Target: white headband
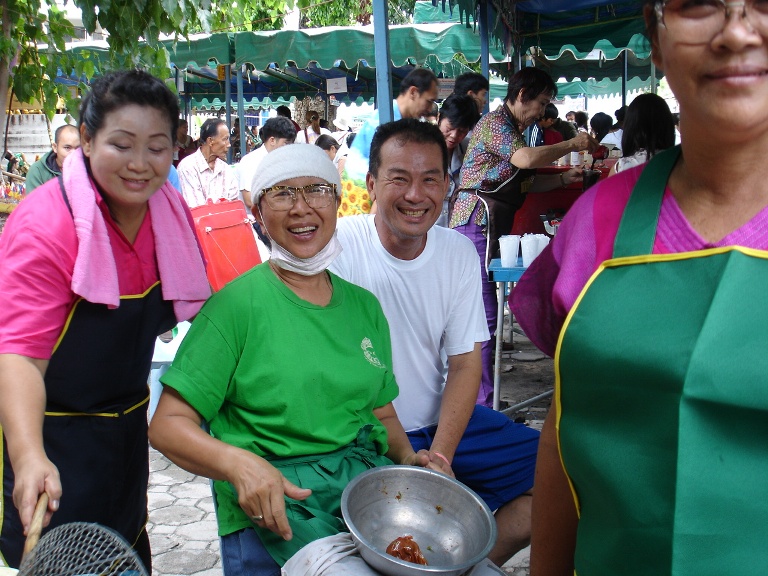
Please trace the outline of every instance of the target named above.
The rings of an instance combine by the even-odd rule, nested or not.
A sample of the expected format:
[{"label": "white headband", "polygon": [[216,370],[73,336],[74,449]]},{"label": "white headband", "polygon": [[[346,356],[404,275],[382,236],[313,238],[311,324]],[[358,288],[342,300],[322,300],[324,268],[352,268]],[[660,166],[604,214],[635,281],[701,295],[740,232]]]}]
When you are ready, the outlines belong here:
[{"label": "white headband", "polygon": [[341,182],[337,168],[329,158],[326,152],[318,146],[310,144],[288,144],[274,150],[266,155],[259,165],[255,176],[250,187],[253,206],[257,204],[264,190],[271,187],[280,182],[297,177],[317,177],[336,186],[337,197],[341,192]]}]

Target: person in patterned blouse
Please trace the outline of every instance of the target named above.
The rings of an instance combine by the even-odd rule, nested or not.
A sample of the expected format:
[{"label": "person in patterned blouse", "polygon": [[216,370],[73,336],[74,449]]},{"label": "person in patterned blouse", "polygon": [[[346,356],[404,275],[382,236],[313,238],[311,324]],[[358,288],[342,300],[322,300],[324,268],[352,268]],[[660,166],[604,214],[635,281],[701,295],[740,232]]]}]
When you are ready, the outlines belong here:
[{"label": "person in patterned blouse", "polygon": [[458,189],[454,193],[448,225],[473,240],[482,263],[483,297],[491,339],[482,348],[483,376],[477,402],[491,407],[493,394],[492,364],[496,323],[496,302],[495,285],[488,281],[486,266],[492,258],[498,257],[498,237],[511,231],[515,212],[521,207],[528,192],[540,192],[566,186],[581,179],[581,168],[575,168],[559,175],[542,175],[535,178],[535,169],[546,166],[572,151],[592,150],[600,144],[586,133],[579,133],[575,138],[550,146],[528,147],[522,131],[543,117],[545,108],[557,94],[556,84],[546,72],[535,68],[524,68],[510,79],[506,99],[501,107],[485,115],[475,127],[461,169]]}]

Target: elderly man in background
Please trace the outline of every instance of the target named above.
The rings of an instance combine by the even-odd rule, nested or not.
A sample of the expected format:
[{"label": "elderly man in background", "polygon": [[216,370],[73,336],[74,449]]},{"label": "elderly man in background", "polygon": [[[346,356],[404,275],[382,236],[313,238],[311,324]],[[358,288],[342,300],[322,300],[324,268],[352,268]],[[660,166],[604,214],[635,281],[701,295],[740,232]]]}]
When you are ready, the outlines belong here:
[{"label": "elderly man in background", "polygon": [[73,125],[65,124],[56,129],[54,136],[54,142],[51,150],[40,159],[31,165],[26,177],[26,193],[30,192],[44,183],[60,175],[65,158],[72,152],[80,147],[80,134],[78,128]]},{"label": "elderly man in background", "polygon": [[438,127],[444,136],[449,155],[449,187],[443,203],[442,211],[436,223],[438,226],[448,227],[449,199],[459,182],[459,176],[469,140],[465,138],[481,118],[474,99],[470,94],[462,95],[452,94],[443,103],[439,111]]},{"label": "elderly man in background", "polygon": [[239,190],[237,178],[225,160],[230,144],[229,131],[225,122],[217,118],[210,118],[203,123],[200,133],[200,146],[196,152],[185,158],[179,163],[178,170],[182,194],[189,207],[193,208],[205,204],[209,198],[213,200],[223,199],[230,200],[235,200],[239,198]]}]

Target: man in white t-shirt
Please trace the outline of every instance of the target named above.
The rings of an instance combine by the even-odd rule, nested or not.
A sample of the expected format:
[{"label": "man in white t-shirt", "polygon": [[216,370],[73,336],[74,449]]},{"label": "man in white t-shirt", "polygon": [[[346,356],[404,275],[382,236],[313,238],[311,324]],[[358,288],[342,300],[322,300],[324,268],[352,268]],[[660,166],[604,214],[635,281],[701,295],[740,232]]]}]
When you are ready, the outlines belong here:
[{"label": "man in white t-shirt", "polygon": [[295,143],[296,134],[293,123],[289,118],[278,116],[266,121],[262,127],[260,133],[263,144],[242,158],[238,165],[239,185],[242,198],[248,210],[252,209],[251,198],[251,185],[261,162],[267,154],[284,145]]},{"label": "man in white t-shirt", "polygon": [[343,251],[331,266],[332,272],[373,292],[382,304],[392,334],[393,368],[401,391],[393,404],[414,448],[429,450],[430,459],[476,491],[495,513],[500,536],[488,557],[499,566],[528,543],[530,535],[530,501],[539,432],[512,422],[503,414],[475,404],[481,377],[480,344],[489,338],[481,296],[480,271],[476,250],[470,240],[450,229],[433,226],[440,214],[448,183],[448,157],[445,139],[438,128],[414,119],[405,119],[380,126],[373,137],[366,186],[379,205],[376,214],[341,218],[336,227]]}]

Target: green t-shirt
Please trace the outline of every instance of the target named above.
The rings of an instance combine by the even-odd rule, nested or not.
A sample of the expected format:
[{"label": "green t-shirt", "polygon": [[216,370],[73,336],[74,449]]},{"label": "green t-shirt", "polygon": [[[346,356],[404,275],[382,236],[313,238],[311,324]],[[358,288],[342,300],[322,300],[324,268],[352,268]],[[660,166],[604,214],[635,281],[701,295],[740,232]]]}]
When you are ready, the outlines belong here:
[{"label": "green t-shirt", "polygon": [[[175,389],[208,422],[213,437],[265,457],[290,457],[329,453],[353,442],[362,426],[374,425],[370,437],[382,455],[387,451],[386,429],[373,414],[373,409],[389,403],[399,394],[392,369],[390,331],[378,300],[369,292],[332,274],[333,295],[327,307],[318,306],[300,299],[277,278],[267,264],[262,264],[232,281],[210,298],[194,321],[171,366],[162,378],[163,384]],[[223,535],[241,528],[247,517],[239,508],[233,490],[217,486],[220,531]]]}]

